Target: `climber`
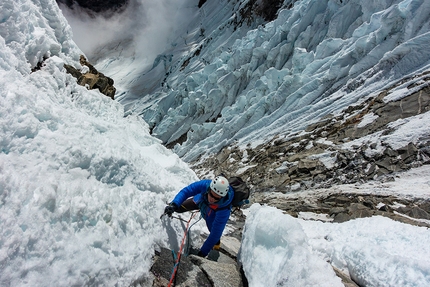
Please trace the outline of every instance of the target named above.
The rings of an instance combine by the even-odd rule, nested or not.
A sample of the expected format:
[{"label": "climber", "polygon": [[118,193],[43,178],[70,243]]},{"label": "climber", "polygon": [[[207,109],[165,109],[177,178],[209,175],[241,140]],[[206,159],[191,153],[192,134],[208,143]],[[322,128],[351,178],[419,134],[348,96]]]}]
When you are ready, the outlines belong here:
[{"label": "climber", "polygon": [[170,204],[165,207],[164,213],[170,217],[175,212],[182,213],[188,211],[196,210],[200,209],[201,215],[205,219],[207,227],[210,233],[208,237],[203,244],[198,253],[198,256],[205,257],[208,255],[211,249],[220,249],[220,239],[227,222],[230,216],[231,210],[231,204],[234,196],[234,192],[226,178],[222,176],[218,176],[213,180],[208,179],[195,182],[184,188],[178,193]]}]

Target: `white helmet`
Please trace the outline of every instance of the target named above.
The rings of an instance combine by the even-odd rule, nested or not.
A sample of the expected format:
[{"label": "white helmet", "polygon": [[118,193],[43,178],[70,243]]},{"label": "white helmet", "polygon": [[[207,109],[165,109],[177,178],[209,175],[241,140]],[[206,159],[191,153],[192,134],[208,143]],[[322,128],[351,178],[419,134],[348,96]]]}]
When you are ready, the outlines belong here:
[{"label": "white helmet", "polygon": [[217,176],[210,184],[210,189],[212,190],[218,195],[222,197],[226,196],[229,190],[229,183],[227,179],[225,177],[221,176]]}]

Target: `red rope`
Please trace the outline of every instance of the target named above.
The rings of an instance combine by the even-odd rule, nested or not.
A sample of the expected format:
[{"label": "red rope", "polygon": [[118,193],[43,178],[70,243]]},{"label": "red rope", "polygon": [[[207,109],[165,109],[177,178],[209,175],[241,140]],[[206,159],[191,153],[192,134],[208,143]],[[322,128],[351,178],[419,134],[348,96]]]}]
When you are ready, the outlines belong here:
[{"label": "red rope", "polygon": [[175,263],[173,271],[169,282],[168,287],[171,287],[174,279],[176,275],[177,270],[180,262],[181,256],[186,237],[189,227],[190,222],[197,212],[194,212],[191,216],[187,223],[184,233],[180,248],[177,254],[177,259]]}]

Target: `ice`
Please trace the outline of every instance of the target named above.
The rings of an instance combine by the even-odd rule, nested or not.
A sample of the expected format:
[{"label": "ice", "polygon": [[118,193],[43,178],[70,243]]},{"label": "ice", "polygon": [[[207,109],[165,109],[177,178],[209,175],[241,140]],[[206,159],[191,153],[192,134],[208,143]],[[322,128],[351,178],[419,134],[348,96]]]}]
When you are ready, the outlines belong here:
[{"label": "ice", "polygon": [[[179,189],[196,179],[195,175],[179,157],[161,145],[160,140],[149,135],[149,127],[139,116],[124,117],[124,109],[120,104],[96,92],[77,85],[76,80],[65,72],[62,64],[66,63],[78,66],[79,48],[70,40],[70,28],[53,0],[40,3],[6,1],[1,4],[1,11],[10,11],[21,17],[17,23],[4,15],[0,24],[1,40],[0,119],[1,123],[0,158],[0,217],[2,234],[0,239],[1,285],[14,286],[128,285],[141,276],[148,276],[155,244],[167,244],[168,240],[176,241],[175,235],[169,235],[159,219],[166,201]],[[30,74],[30,68],[44,56],[48,56],[40,69]],[[181,231],[180,223],[173,223],[171,228]],[[41,25],[33,31],[30,25]],[[21,37],[11,37],[13,30],[16,34]],[[58,50],[64,46],[68,47],[67,51]],[[24,10],[30,17],[23,17]],[[41,29],[46,29],[47,33],[40,33]]]},{"label": "ice", "polygon": [[361,286],[426,286],[430,281],[430,263],[429,259],[430,249],[427,243],[430,238],[430,233],[426,227],[415,227],[382,217],[377,217],[357,219],[341,224],[327,222],[298,219],[291,217],[272,207],[255,204],[250,208],[245,227],[240,256],[247,277],[251,286],[344,286],[335,275],[328,262],[348,274]]},{"label": "ice", "polygon": [[330,265],[315,254],[311,252],[307,237],[298,220],[288,215],[283,215],[281,211],[271,207],[264,207],[254,204],[250,209],[250,214],[248,215],[241,247],[240,258],[250,286],[343,286],[340,279],[335,274]]}]

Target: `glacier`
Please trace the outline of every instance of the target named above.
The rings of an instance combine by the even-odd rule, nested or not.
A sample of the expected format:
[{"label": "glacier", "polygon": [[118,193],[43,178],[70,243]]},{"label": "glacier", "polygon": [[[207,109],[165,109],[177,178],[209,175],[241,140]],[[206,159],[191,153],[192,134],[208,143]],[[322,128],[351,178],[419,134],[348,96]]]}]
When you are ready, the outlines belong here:
[{"label": "glacier", "polygon": [[124,87],[118,98],[128,112],[140,114],[153,129],[153,134],[167,144],[173,146],[176,153],[187,162],[216,153],[226,146],[236,143],[242,146],[266,142],[276,136],[287,138],[329,114],[336,114],[350,105],[361,102],[415,74],[425,71],[429,68],[430,53],[422,46],[430,40],[428,15],[430,11],[430,4],[425,1],[380,1],[372,3],[365,1],[285,1],[276,20],[266,23],[261,20],[247,26],[237,11],[244,8],[250,1],[230,1],[220,0],[206,2],[190,19],[185,34],[180,34],[171,46],[158,55],[152,66],[132,81],[114,72],[121,61],[104,60],[97,65],[103,69],[112,69],[112,77],[119,76],[118,85]]}]

